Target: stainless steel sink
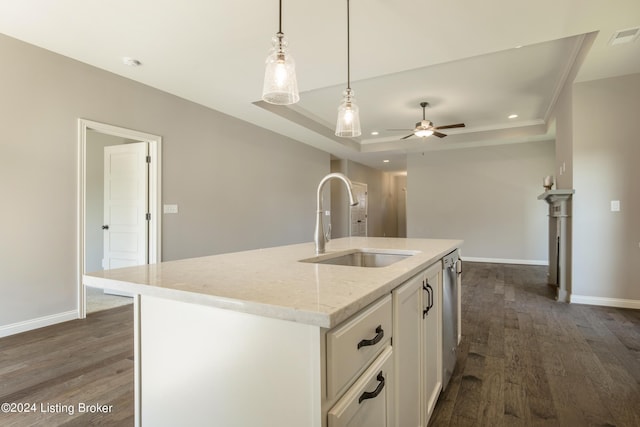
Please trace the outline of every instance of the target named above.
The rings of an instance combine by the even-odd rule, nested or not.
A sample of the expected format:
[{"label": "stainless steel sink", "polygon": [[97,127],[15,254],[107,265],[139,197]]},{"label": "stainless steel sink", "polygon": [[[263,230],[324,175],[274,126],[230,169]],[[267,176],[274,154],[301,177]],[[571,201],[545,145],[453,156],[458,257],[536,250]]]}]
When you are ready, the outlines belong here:
[{"label": "stainless steel sink", "polygon": [[388,266],[405,259],[417,253],[412,251],[396,251],[392,252],[367,250],[352,250],[347,252],[343,252],[336,254],[329,254],[299,261],[303,262],[347,266],[376,268]]}]

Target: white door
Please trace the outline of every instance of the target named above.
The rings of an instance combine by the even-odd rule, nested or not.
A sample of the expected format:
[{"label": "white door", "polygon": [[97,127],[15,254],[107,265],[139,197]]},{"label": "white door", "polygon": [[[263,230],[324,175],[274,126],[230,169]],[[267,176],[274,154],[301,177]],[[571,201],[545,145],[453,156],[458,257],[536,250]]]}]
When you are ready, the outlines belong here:
[{"label": "white door", "polygon": [[423,368],[422,334],[423,324],[423,297],[424,273],[420,273],[393,291],[393,345],[396,387],[396,426],[423,427],[427,424],[421,424],[422,418],[422,390],[421,375]]},{"label": "white door", "polygon": [[367,237],[367,209],[368,203],[367,184],[354,182],[352,184],[353,191],[355,196],[358,201],[357,205],[350,208],[350,236],[360,236]]},{"label": "white door", "polygon": [[424,410],[424,421],[423,425],[428,425],[429,420],[441,391],[442,387],[442,334],[441,330],[442,312],[442,268],[440,262],[425,271],[425,293],[423,293],[423,304],[425,308],[430,307],[424,318],[424,330],[422,347],[424,351],[424,364],[423,382],[424,397],[422,400],[425,405]]},{"label": "white door", "polygon": [[135,143],[104,147],[104,253],[103,266],[105,270],[116,268],[146,264],[148,260],[148,165],[147,161],[148,149],[147,141]]}]

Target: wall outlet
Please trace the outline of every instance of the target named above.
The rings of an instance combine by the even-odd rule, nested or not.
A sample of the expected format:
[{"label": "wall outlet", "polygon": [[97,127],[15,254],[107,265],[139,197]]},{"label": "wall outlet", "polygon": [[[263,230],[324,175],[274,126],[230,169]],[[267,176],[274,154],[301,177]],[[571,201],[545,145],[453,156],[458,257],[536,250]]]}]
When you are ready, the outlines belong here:
[{"label": "wall outlet", "polygon": [[619,212],[620,210],[620,201],[618,200],[612,200],[610,203],[610,208],[611,212]]},{"label": "wall outlet", "polygon": [[178,212],[178,205],[176,204],[165,204],[163,207],[163,213],[168,214],[177,214]]}]

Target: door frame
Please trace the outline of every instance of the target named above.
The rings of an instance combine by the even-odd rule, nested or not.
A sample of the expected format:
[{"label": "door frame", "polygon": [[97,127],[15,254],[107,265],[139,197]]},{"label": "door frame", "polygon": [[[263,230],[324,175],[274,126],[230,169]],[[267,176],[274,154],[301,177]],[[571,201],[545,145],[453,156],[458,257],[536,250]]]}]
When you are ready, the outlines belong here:
[{"label": "door frame", "polygon": [[149,154],[151,161],[149,168],[149,211],[151,218],[149,222],[148,259],[149,264],[160,262],[162,242],[161,223],[162,218],[161,199],[161,177],[162,165],[161,152],[162,138],[159,136],[116,126],[80,118],[78,122],[77,196],[78,224],[77,258],[78,318],[86,318],[86,293],[81,279],[85,273],[85,255],[86,245],[85,241],[86,207],[87,139],[87,131],[92,130],[109,135],[146,142],[149,144]]}]

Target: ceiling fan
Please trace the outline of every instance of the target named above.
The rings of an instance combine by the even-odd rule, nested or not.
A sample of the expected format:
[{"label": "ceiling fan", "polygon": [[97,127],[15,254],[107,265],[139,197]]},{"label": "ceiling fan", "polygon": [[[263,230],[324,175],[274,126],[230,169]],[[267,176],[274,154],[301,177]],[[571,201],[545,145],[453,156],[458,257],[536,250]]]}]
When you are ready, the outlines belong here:
[{"label": "ceiling fan", "polygon": [[[434,135],[440,138],[447,136],[447,135],[437,131],[443,129],[458,128],[465,127],[464,123],[453,124],[449,125],[439,126],[433,126],[432,122],[426,119],[425,114],[425,110],[428,105],[428,102],[421,102],[420,105],[422,108],[423,116],[422,121],[416,123],[413,133],[403,137],[400,139],[406,139],[413,136],[423,137],[424,138],[429,136]],[[408,129],[387,129],[391,131],[410,130]]]}]

